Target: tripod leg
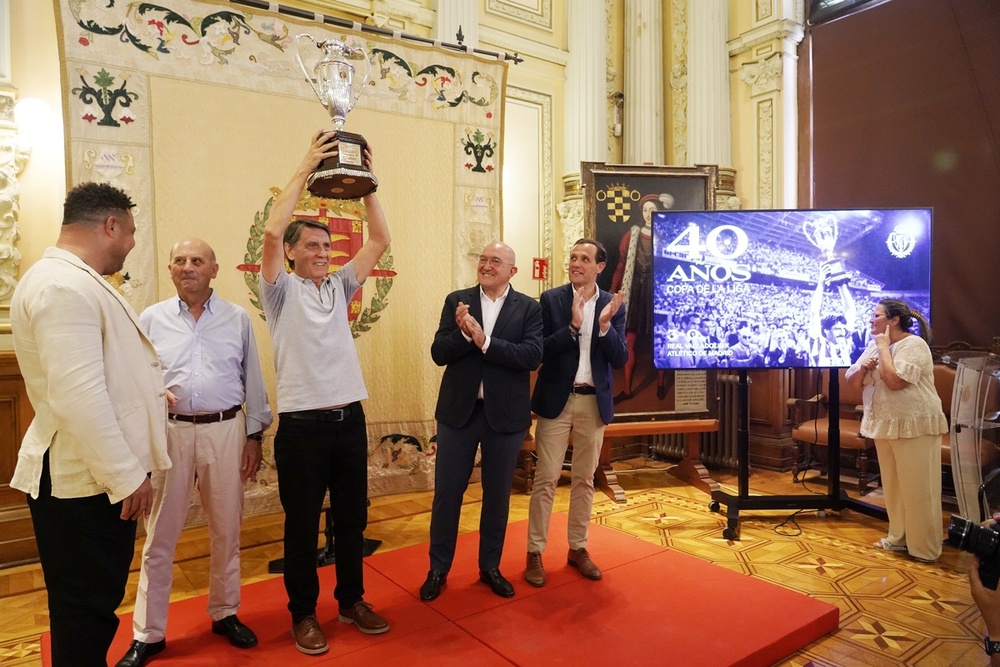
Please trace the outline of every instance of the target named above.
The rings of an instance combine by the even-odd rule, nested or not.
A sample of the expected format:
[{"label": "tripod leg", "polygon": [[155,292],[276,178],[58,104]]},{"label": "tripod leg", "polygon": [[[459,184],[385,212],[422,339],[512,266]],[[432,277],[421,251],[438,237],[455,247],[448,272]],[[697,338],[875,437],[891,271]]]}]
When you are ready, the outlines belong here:
[{"label": "tripod leg", "polygon": [[319,550],[317,557],[317,566],[320,567],[335,563],[334,541],[333,522],[333,517],[332,508],[325,509],[326,523],[324,532],[326,539],[326,544],[324,548]]}]

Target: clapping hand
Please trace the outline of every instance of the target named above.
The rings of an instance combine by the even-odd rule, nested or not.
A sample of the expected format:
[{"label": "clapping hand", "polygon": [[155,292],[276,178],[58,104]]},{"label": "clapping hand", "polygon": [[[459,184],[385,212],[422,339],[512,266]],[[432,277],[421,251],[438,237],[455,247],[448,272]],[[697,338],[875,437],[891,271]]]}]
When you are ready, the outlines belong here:
[{"label": "clapping hand", "polygon": [[618,311],[622,304],[626,300],[626,295],[624,291],[620,291],[613,294],[611,301],[603,308],[599,316],[599,322],[601,331],[606,332],[611,320]]},{"label": "clapping hand", "polygon": [[482,348],[486,340],[486,336],[479,322],[470,314],[468,305],[461,302],[460,301],[456,311],[456,324],[466,336],[470,337],[478,348]]}]

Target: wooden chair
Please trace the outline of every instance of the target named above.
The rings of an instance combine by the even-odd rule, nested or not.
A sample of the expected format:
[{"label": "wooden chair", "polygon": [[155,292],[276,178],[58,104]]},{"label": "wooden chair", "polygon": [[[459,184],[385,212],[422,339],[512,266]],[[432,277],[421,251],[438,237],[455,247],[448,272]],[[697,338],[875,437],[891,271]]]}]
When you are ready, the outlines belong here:
[{"label": "wooden chair", "polygon": [[519,453],[517,463],[514,471],[513,484],[523,489],[525,493],[530,495],[532,491],[536,460],[536,453],[534,435],[533,436],[536,420],[532,418],[532,422],[526,432],[522,447]]},{"label": "wooden chair", "polygon": [[[793,420],[797,425],[793,428],[791,436],[797,447],[796,459],[792,469],[793,481],[798,481],[799,473],[814,467],[817,462],[815,455],[817,447],[828,447],[829,418],[828,413],[829,371],[823,371],[822,392],[808,399],[792,398],[787,401]],[[863,413],[861,391],[848,386],[844,377],[846,369],[839,369],[840,410],[839,415],[840,445],[842,451],[855,451],[855,465],[858,475],[858,489],[861,496],[871,491],[871,485],[879,479],[878,472],[869,472],[870,463],[875,451],[874,441],[860,436],[861,417]]]}]

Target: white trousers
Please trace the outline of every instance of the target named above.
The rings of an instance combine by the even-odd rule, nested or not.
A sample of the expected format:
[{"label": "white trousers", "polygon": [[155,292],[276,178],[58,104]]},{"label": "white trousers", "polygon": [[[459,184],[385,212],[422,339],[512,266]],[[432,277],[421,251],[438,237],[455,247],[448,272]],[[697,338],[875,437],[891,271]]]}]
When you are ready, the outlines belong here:
[{"label": "white trousers", "polygon": [[596,396],[571,394],[561,415],[554,419],[538,418],[535,431],[536,452],[538,457],[529,508],[528,552],[542,553],[546,546],[554,498],[569,443],[573,446],[571,471],[572,477],[568,518],[568,544],[571,549],[586,548],[594,494],[594,477],[599,461],[605,426],[600,417]]},{"label": "white trousers", "polygon": [[888,539],[894,545],[905,545],[911,556],[926,560],[935,560],[941,555],[943,534],[941,494],[941,435],[894,440],[875,440],[889,524]]},{"label": "white trousers", "polygon": [[220,620],[236,613],[240,600],[240,568],[239,551],[244,489],[240,468],[243,449],[246,443],[245,420],[241,411],[233,419],[210,424],[196,424],[171,420],[167,422],[168,453],[172,464],[170,469],[153,473],[151,480],[154,494],[147,530],[133,620],[133,639],[148,643],[161,641],[165,635],[175,549],[190,507],[192,491],[196,483],[209,526],[210,548],[210,572],[208,602],[208,613],[212,620]]}]

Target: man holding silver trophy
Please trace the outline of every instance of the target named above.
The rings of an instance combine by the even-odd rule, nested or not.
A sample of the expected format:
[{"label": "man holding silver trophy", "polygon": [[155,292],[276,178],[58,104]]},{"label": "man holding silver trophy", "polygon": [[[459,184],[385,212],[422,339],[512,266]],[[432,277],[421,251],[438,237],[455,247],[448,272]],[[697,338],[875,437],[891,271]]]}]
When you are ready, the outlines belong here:
[{"label": "man holding silver trophy", "polygon": [[[857,307],[850,286],[851,275],[842,258],[837,255],[835,248],[839,235],[837,218],[833,214],[823,213],[803,222],[802,231],[809,242],[819,250],[821,255],[819,275],[810,303],[809,336],[812,362],[821,366],[849,366],[855,357],[855,339],[859,340]],[[824,297],[828,287],[840,296],[840,308],[824,314]]]},{"label": "man holding silver trophy", "polygon": [[[312,655],[328,651],[327,638],[315,614],[320,587],[317,572],[317,533],[325,494],[330,493],[337,583],[334,592],[339,608],[338,621],[354,625],[365,634],[381,634],[390,626],[364,599],[363,571],[364,533],[367,523],[367,429],[362,403],[367,394],[348,318],[348,305],[390,244],[390,235],[384,213],[374,192],[377,182],[371,174],[371,153],[366,144],[349,143],[339,132],[318,131],[313,137],[310,147],[286,187],[275,199],[265,226],[259,280],[260,294],[274,348],[279,419],[274,448],[280,499],[284,512],[284,580],[292,622],[291,633],[298,651]],[[369,238],[351,260],[331,273],[331,239],[329,227],[312,219],[292,219],[304,188],[316,195],[343,199],[363,197]],[[333,39],[317,43],[326,55],[315,69],[321,80],[312,86],[332,114],[338,131],[360,92],[351,96],[353,66],[341,57],[355,52]],[[356,165],[340,166],[354,152]],[[285,272],[286,258],[293,273]]]},{"label": "man holding silver trophy", "polygon": [[[383,211],[374,192],[363,197],[367,213],[368,239],[354,257],[334,273],[330,273],[330,230],[319,221],[291,219],[307,180],[322,160],[338,155],[339,142],[334,135],[320,131],[314,137],[310,148],[287,186],[275,200],[265,227],[259,282],[261,297],[274,347],[279,419],[274,448],[280,499],[284,512],[284,579],[296,648],[306,654],[318,654],[328,651],[327,639],[314,613],[319,593],[316,552],[317,533],[325,494],[329,489],[332,514],[337,584],[334,593],[339,605],[339,621],[356,625],[365,634],[380,634],[390,627],[363,598],[363,533],[367,524],[367,437],[365,417],[361,402],[368,397],[347,315],[348,304],[390,243],[390,235]],[[371,168],[371,152],[365,150],[366,167]],[[290,275],[285,269],[285,258],[293,270]]]}]

